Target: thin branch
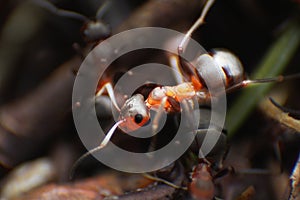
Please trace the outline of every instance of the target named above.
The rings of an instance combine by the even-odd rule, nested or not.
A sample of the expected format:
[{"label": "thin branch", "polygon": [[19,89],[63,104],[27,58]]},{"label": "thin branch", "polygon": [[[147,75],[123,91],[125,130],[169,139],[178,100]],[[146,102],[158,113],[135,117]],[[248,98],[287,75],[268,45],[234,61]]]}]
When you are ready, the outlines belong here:
[{"label": "thin branch", "polygon": [[273,119],[290,128],[296,131],[296,132],[300,132],[300,120],[295,119],[292,117],[288,115],[290,114],[283,111],[277,106],[268,99],[266,99],[260,103],[260,106],[263,110],[265,114]]}]

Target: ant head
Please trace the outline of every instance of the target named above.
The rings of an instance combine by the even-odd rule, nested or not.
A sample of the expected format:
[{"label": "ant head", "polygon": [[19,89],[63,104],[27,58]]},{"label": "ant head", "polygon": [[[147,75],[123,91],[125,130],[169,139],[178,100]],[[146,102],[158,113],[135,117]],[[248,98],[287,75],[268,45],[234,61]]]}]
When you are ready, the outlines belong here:
[{"label": "ant head", "polygon": [[111,32],[111,31],[110,27],[106,24],[99,20],[94,21],[90,20],[85,23],[81,29],[82,34],[85,40],[90,41],[88,42],[99,41],[105,39],[110,36]]},{"label": "ant head", "polygon": [[244,72],[243,67],[239,59],[232,53],[227,50],[223,49],[215,49],[213,50],[212,50],[211,54],[214,60],[224,73],[223,79],[226,84],[226,87],[228,87],[244,80],[245,76]]},{"label": "ant head", "polygon": [[127,99],[120,111],[120,115],[119,119],[123,121],[119,126],[122,130],[128,132],[133,131],[141,127],[147,123],[150,119],[150,114],[149,110],[144,101],[144,97],[140,94],[136,94],[131,97],[132,98]]},{"label": "ant head", "polygon": [[188,187],[191,195],[194,199],[213,199],[215,191],[215,187],[213,182],[212,179],[213,179],[212,174],[209,167],[206,163],[199,163],[198,165],[194,167],[191,177],[191,182]]}]

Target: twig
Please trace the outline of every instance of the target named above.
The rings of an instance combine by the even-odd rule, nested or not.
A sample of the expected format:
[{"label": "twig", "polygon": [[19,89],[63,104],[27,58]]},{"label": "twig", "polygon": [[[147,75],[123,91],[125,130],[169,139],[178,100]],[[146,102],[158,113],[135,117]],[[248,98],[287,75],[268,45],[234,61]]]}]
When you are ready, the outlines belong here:
[{"label": "twig", "polygon": [[260,103],[260,106],[263,110],[265,114],[279,122],[284,125],[298,132],[300,132],[300,120],[297,120],[290,116],[288,115],[290,114],[283,111],[275,105],[272,102],[272,100],[270,101],[266,99]]}]

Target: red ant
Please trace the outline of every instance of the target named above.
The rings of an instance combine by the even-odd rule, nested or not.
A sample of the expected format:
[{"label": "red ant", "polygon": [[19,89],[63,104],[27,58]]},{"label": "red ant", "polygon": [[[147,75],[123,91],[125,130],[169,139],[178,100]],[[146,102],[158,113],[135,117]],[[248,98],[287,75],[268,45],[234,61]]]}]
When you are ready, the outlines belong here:
[{"label": "red ant", "polygon": [[198,158],[198,164],[194,165],[191,173],[190,174],[190,180],[187,186],[188,187],[176,185],[173,183],[159,177],[147,174],[144,174],[145,177],[155,181],[163,183],[177,189],[181,189],[184,190],[189,191],[189,193],[193,199],[202,200],[211,200],[215,198],[215,187],[214,180],[230,173],[234,173],[234,169],[232,167],[228,167],[224,168],[220,165],[221,166],[216,166],[211,163],[208,159],[204,158]]},{"label": "red ant", "polygon": [[[201,200],[212,200],[215,196],[215,186],[213,180],[218,176],[219,178],[218,172],[214,177],[211,164],[208,160],[204,159],[199,159],[199,163],[196,166],[195,165],[191,174],[191,182],[190,182],[188,187],[190,194],[194,199]],[[224,174],[222,170],[221,169],[220,173]]]},{"label": "red ant", "polygon": [[101,20],[104,14],[107,10],[110,5],[111,1],[106,1],[104,4],[99,7],[96,13],[94,21],[85,16],[76,12],[62,9],[59,9],[49,2],[50,1],[44,0],[33,0],[35,3],[42,7],[59,16],[66,17],[82,21],[83,23],[82,27],[81,28],[81,33],[85,41],[90,42],[98,42],[110,36],[111,32],[111,30],[109,26]]},{"label": "red ant", "polygon": [[[76,168],[81,161],[89,155],[101,149],[106,146],[115,131],[118,127],[127,131],[133,131],[138,129],[148,123],[150,119],[150,110],[156,110],[157,114],[153,120],[153,124],[152,128],[155,133],[162,113],[181,112],[178,108],[178,104],[196,97],[200,105],[210,101],[211,97],[207,87],[203,80],[201,73],[202,71],[215,65],[221,73],[226,92],[230,92],[245,87],[250,84],[260,83],[279,82],[288,79],[299,77],[299,74],[285,77],[281,76],[270,78],[250,80],[246,78],[242,65],[238,58],[229,51],[217,49],[208,54],[202,54],[193,63],[187,63],[181,58],[192,34],[196,29],[204,23],[204,19],[215,0],[207,0],[200,17],[188,31],[177,48],[179,56],[171,56],[170,59],[171,66],[182,73],[180,74],[190,81],[185,83],[182,76],[182,80],[180,84],[173,86],[159,86],[154,88],[145,99],[143,95],[139,94],[135,94],[128,99],[120,109],[117,103],[113,89],[112,83],[108,82],[103,85],[96,94],[96,97],[101,96],[104,92],[106,90],[114,106],[119,112],[119,119],[111,128],[99,146],[82,155],[74,164],[72,171]],[[198,168],[208,171],[209,168],[207,163],[202,163]],[[199,62],[204,59],[209,60],[203,65],[199,65]]]}]

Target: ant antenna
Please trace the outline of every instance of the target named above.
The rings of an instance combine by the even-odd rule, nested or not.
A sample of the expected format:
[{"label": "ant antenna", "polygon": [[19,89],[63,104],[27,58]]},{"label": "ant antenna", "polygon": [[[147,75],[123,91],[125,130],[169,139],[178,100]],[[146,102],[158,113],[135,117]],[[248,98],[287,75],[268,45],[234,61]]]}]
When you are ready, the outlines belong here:
[{"label": "ant antenna", "polygon": [[35,3],[41,7],[46,9],[54,14],[58,15],[59,16],[71,18],[79,20],[85,22],[90,21],[88,20],[90,19],[85,16],[80,14],[73,11],[66,10],[62,9],[59,9],[52,4],[46,0],[31,0]]},{"label": "ant antenna", "polygon": [[201,14],[199,18],[198,19],[188,31],[185,35],[178,47],[178,51],[179,55],[182,55],[184,51],[184,49],[187,45],[190,39],[193,32],[203,24],[204,24],[204,20],[209,10],[213,4],[215,0],[207,0],[205,4]]},{"label": "ant antenna", "polygon": [[98,20],[100,20],[106,12],[111,5],[113,3],[109,0],[106,0],[99,8],[96,13],[96,17],[94,17]]},{"label": "ant antenna", "polygon": [[119,125],[125,121],[126,120],[121,120],[117,122],[113,125],[113,126],[109,131],[99,146],[96,147],[82,155],[81,157],[77,159],[75,163],[73,165],[71,169],[69,178],[72,179],[74,175],[75,171],[81,162],[89,156],[105,147],[108,143],[113,134]]},{"label": "ant antenna", "polygon": [[228,91],[228,93],[247,86],[252,84],[261,83],[281,82],[288,80],[300,78],[300,73],[295,74],[286,76],[282,76],[282,75],[275,77],[271,78],[257,79],[249,80],[251,79],[244,80],[239,83],[238,83],[227,89],[226,90],[226,94]]}]

